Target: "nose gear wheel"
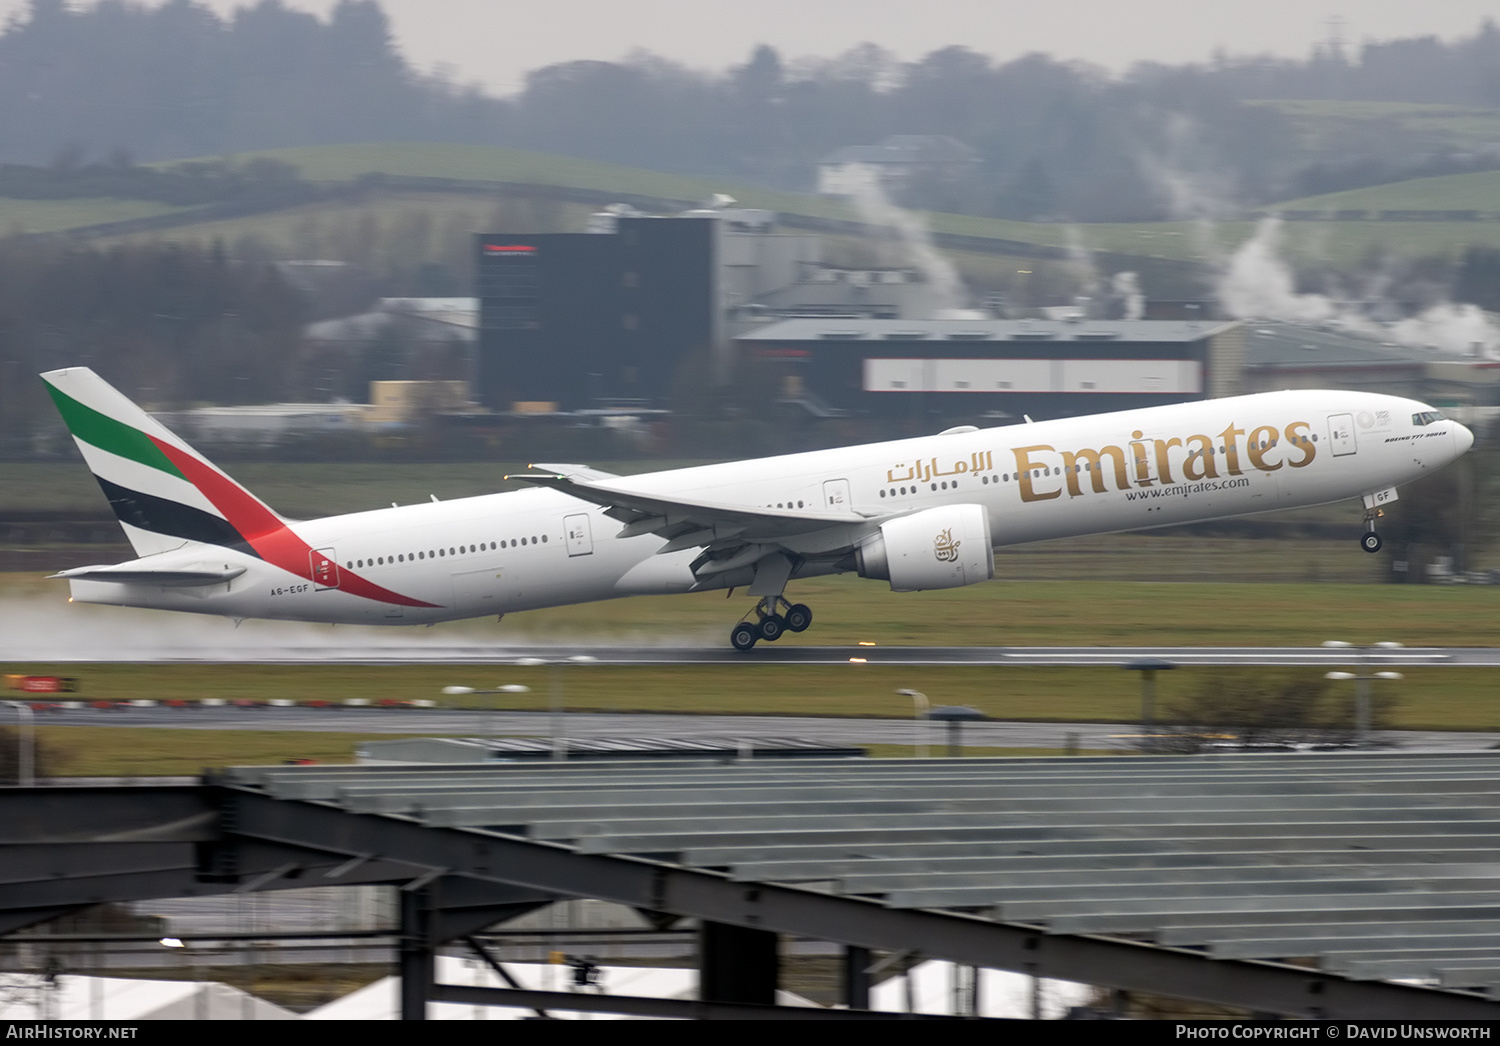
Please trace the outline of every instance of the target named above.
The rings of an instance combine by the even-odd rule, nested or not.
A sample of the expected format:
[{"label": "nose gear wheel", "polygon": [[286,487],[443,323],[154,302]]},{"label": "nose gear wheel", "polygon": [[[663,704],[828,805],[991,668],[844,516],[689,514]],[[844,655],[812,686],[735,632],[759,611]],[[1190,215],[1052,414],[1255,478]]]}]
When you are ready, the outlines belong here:
[{"label": "nose gear wheel", "polygon": [[1361,547],[1365,552],[1373,554],[1379,552],[1383,546],[1383,540],[1375,530],[1376,520],[1384,515],[1380,509],[1367,509],[1364,520],[1366,529],[1360,540]]}]

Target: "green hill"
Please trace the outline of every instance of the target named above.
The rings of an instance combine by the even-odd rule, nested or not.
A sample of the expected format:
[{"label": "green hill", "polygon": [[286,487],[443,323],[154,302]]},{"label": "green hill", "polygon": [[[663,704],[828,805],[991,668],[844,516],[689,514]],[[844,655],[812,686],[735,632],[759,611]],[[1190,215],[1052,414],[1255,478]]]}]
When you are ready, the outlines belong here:
[{"label": "green hill", "polygon": [[1484,212],[1500,212],[1500,170],[1422,178],[1310,197],[1279,204],[1278,209],[1297,210],[1363,210],[1367,211],[1476,210]]},{"label": "green hill", "polygon": [[[0,232],[84,231],[95,241],[142,235],[189,239],[253,237],[289,256],[322,256],[331,241],[390,240],[384,251],[402,250],[403,227],[431,226],[433,235],[449,239],[500,226],[526,231],[578,229],[592,202],[528,205],[525,192],[506,194],[501,187],[523,185],[576,189],[598,194],[600,204],[614,195],[691,204],[718,192],[734,196],[741,204],[808,218],[859,221],[858,212],[845,201],[742,185],[728,179],[657,172],[523,150],[461,145],[397,143],[324,146],[272,150],[230,157],[237,162],[264,156],[295,165],[307,180],[351,188],[373,173],[388,177],[319,202],[230,217],[136,200],[0,200]],[[1129,266],[1131,258],[1206,262],[1231,251],[1253,231],[1247,222],[1221,223],[1208,230],[1183,222],[1077,225],[1023,222],[940,213],[925,216],[933,232],[1003,242],[987,253],[961,252],[960,265],[990,283],[1003,283],[1038,247],[1054,252],[1073,244],[1121,256],[1100,265],[1107,270]],[[1374,250],[1414,255],[1451,254],[1470,243],[1500,247],[1500,222],[1365,221],[1288,223],[1284,244],[1291,255],[1352,264]],[[1370,211],[1453,210],[1500,211],[1500,171],[1410,181],[1287,202],[1278,209]],[[155,229],[92,227],[155,217],[171,219]]]},{"label": "green hill", "polygon": [[58,232],[105,223],[157,217],[163,215],[188,213],[197,208],[176,207],[154,201],[115,199],[79,199],[45,200],[0,198],[0,235],[34,234]]},{"label": "green hill", "polygon": [[1329,149],[1375,136],[1396,134],[1416,138],[1425,148],[1470,149],[1500,141],[1500,109],[1459,106],[1444,104],[1288,99],[1267,99],[1248,103],[1277,110],[1296,124],[1303,146],[1312,149]]},{"label": "green hill", "polygon": [[[730,194],[743,206],[765,208],[787,214],[838,220],[860,220],[855,208],[839,199],[760,188],[737,183],[731,178],[679,175],[523,150],[481,146],[396,143],[303,147],[245,154],[234,158],[268,157],[297,166],[309,181],[345,182],[376,172],[398,178],[448,179],[472,183],[518,183],[573,188],[694,203],[718,193]],[[1063,226],[946,214],[930,215],[933,231],[1020,241],[1058,247],[1067,245]]]}]

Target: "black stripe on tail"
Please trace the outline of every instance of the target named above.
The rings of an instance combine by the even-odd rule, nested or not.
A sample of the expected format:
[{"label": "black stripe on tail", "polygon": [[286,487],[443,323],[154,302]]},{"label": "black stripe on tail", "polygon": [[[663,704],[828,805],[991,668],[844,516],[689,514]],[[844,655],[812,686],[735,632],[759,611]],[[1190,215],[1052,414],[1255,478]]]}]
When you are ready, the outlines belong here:
[{"label": "black stripe on tail", "polygon": [[229,548],[252,555],[257,555],[241,534],[225,519],[197,508],[123,487],[96,475],[99,483],[118,519],[123,523],[158,534]]}]

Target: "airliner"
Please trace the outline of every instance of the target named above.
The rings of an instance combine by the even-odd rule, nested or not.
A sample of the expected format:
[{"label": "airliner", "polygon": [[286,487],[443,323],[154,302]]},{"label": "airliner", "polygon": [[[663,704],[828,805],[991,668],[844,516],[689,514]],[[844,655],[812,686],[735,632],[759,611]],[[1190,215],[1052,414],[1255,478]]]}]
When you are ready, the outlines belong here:
[{"label": "airliner", "polygon": [[1363,550],[1379,552],[1378,520],[1400,486],[1457,460],[1474,442],[1469,429],[1419,401],[1365,392],[1284,391],[989,428],[962,426],[916,438],[623,477],[574,464],[540,464],[513,479],[529,485],[521,490],[299,521],[282,517],[86,367],[43,373],[47,388],[139,558],[63,571],[74,601],[219,615],[331,623],[424,624],[637,595],[743,589],[758,601],[731,629],[731,644],[742,652],[812,625],[812,609],[785,597],[788,584],[799,579],[850,571],[903,592],[969,586],[994,577],[994,547],[1059,537],[1122,532],[1356,499],[1363,505]]}]

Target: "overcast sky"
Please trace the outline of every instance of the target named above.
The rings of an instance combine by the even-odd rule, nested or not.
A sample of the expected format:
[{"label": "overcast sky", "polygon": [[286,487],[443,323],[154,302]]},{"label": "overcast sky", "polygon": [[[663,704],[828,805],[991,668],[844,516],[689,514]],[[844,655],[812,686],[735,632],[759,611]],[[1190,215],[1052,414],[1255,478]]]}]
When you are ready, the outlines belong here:
[{"label": "overcast sky", "polygon": [[[519,90],[527,71],[558,62],[581,59],[612,60],[642,48],[698,68],[720,69],[742,61],[756,43],[770,43],[788,57],[836,55],[861,42],[874,42],[907,60],[956,43],[1002,60],[1037,51],[1121,70],[1142,59],[1178,63],[1207,60],[1217,48],[1236,55],[1267,53],[1303,57],[1316,41],[1329,37],[1334,18],[1346,43],[1428,34],[1448,38],[1472,33],[1484,18],[1500,12],[1495,0],[1343,0],[1342,6],[1297,0],[1061,0],[1022,3],[1014,0],[625,0],[382,0],[404,55],[423,72],[444,64],[460,82],[478,82],[495,94]],[[335,0],[283,0],[290,7],[326,13]],[[0,15],[25,11],[26,0],[0,0]],[[207,0],[222,13],[244,5],[244,0]]]}]

